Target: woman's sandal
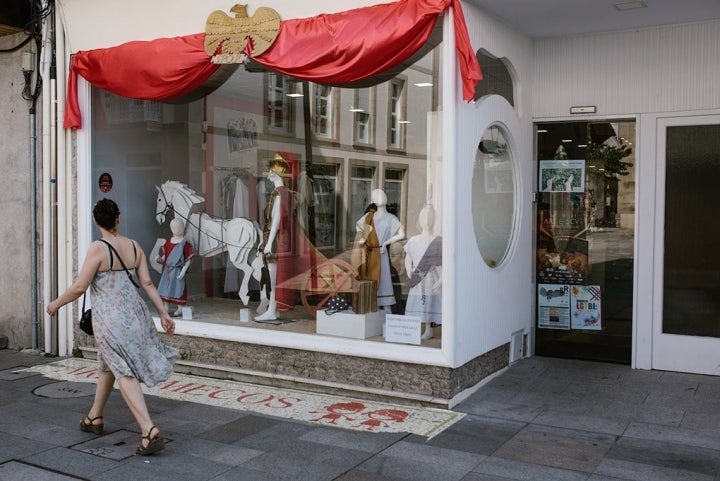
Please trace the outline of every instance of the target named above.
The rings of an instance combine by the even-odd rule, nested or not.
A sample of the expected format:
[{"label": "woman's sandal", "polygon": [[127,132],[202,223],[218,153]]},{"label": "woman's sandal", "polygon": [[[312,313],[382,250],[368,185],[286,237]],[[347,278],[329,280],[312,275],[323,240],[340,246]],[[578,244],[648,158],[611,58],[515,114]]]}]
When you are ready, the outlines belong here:
[{"label": "woman's sandal", "polygon": [[[147,435],[142,436],[142,439],[149,441],[144,446],[142,441],[137,447],[136,454],[144,456],[150,455],[160,451],[164,448],[165,444],[163,439],[159,437],[159,433],[159,429],[156,426],[152,426],[149,431]],[[151,438],[152,430],[156,430],[158,434],[155,438]]]},{"label": "woman's sandal", "polygon": [[93,424],[97,420],[103,420],[102,415],[94,418],[87,417],[81,421],[80,426],[81,431],[86,432],[91,432],[97,435],[102,435],[104,428],[104,424],[102,421],[98,424]]}]

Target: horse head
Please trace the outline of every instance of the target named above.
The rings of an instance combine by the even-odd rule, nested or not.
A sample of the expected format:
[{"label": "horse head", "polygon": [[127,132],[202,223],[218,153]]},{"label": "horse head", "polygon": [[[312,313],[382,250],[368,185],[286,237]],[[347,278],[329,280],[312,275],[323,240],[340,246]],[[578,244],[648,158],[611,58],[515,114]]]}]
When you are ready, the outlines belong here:
[{"label": "horse head", "polygon": [[163,188],[166,184],[163,184],[163,186],[155,186],[158,191],[158,195],[156,203],[156,219],[159,225],[165,222],[167,212],[172,209],[171,204],[164,191]]},{"label": "horse head", "polygon": [[159,187],[156,186],[158,193],[156,205],[156,219],[160,225],[164,223],[168,212],[172,210],[176,216],[177,214],[186,221],[193,206],[204,203],[204,197],[198,195],[190,188],[185,184],[178,181],[172,181],[168,180]]}]

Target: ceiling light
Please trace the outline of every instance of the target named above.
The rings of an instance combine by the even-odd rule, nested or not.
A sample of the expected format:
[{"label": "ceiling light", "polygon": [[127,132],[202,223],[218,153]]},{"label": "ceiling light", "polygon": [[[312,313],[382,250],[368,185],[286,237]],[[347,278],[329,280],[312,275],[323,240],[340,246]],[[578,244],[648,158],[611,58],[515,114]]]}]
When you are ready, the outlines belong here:
[{"label": "ceiling light", "polygon": [[364,109],[360,108],[352,107],[348,110],[351,112],[364,112]]},{"label": "ceiling light", "polygon": [[288,93],[286,96],[294,98],[299,97],[303,97],[303,94],[301,93]]},{"label": "ceiling light", "polygon": [[413,84],[417,87],[432,87],[433,85],[433,83],[429,82],[421,82]]},{"label": "ceiling light", "polygon": [[613,5],[614,8],[619,11],[623,11],[636,9],[643,8],[647,7],[647,4],[641,0],[636,1],[632,1],[614,4]]},{"label": "ceiling light", "polygon": [[588,146],[585,144],[580,144],[578,145],[577,146],[577,147],[581,148],[585,148]]},{"label": "ceiling light", "polygon": [[545,129],[539,129],[538,128],[537,133],[546,133],[549,132]]},{"label": "ceiling light", "polygon": [[562,142],[565,143],[571,143],[572,141],[572,139],[562,139]]},{"label": "ceiling light", "polygon": [[397,122],[400,124],[407,124],[411,123],[411,121],[405,120],[401,120]]}]

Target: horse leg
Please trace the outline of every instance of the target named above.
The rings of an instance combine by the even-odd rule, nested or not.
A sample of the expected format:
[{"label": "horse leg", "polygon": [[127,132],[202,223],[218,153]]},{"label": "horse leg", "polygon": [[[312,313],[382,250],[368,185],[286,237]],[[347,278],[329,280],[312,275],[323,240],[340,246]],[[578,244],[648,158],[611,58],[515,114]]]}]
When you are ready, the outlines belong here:
[{"label": "horse leg", "polygon": [[250,264],[252,268],[252,275],[260,284],[260,303],[256,311],[259,314],[266,313],[270,299],[267,291],[267,287],[261,284],[263,261],[263,257],[262,253],[256,253]]},{"label": "horse leg", "polygon": [[234,266],[241,271],[242,277],[238,293],[240,299],[246,307],[249,302],[249,280],[252,273],[245,259],[240,250],[234,249],[229,249],[230,257]]}]

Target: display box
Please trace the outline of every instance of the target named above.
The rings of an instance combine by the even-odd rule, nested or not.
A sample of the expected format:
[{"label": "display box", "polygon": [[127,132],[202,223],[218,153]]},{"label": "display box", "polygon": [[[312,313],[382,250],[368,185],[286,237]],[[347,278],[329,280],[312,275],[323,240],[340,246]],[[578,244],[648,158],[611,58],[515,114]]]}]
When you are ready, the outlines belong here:
[{"label": "display box", "polygon": [[385,319],[385,314],[383,310],[361,314],[357,314],[349,310],[328,314],[322,310],[318,310],[316,318],[316,333],[360,339],[366,339],[372,337],[383,335],[383,326]]}]

